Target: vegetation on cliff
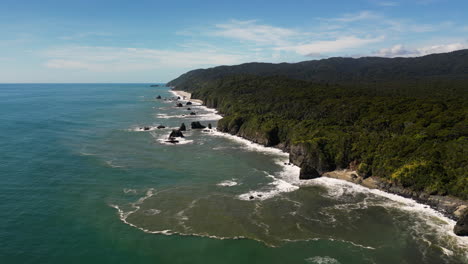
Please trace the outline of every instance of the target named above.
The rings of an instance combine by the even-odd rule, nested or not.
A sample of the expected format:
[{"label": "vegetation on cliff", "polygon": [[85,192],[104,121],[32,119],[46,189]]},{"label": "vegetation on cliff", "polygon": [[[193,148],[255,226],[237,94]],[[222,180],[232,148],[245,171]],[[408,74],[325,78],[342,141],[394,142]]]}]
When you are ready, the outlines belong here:
[{"label": "vegetation on cliff", "polygon": [[[399,79],[398,76],[409,76],[405,69],[417,67],[410,65],[402,69],[403,73],[378,82],[369,82],[365,77],[361,83],[356,80],[306,81],[280,76],[263,76],[246,74],[222,75],[207,78],[194,75],[187,79],[178,79],[175,83],[183,84],[184,88],[191,87],[193,97],[202,99],[208,106],[217,108],[225,117],[218,123],[218,129],[245,137],[265,145],[282,147],[299,157],[295,163],[311,165],[320,173],[338,168],[356,167],[360,174],[366,176],[374,175],[385,178],[417,191],[422,191],[432,194],[450,194],[468,200],[468,128],[467,124],[468,106],[468,76],[459,76],[450,71],[434,76],[415,73],[420,79]],[[416,64],[420,63],[420,59],[413,59]],[[375,68],[375,72],[386,71]],[[409,63],[412,59],[405,59]]]}]

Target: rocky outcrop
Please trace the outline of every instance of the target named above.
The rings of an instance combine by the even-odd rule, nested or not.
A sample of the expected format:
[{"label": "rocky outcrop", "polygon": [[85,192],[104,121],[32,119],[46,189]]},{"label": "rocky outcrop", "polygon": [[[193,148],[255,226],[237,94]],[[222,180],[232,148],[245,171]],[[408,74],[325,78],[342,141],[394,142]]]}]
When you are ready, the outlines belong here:
[{"label": "rocky outcrop", "polygon": [[202,129],[206,128],[205,126],[201,125],[201,123],[197,121],[196,122],[192,122],[191,124],[191,128],[194,129]]},{"label": "rocky outcrop", "polygon": [[[336,167],[333,161],[329,156],[318,143],[300,143],[289,146],[290,158],[290,162],[302,168],[314,168],[317,173],[321,175],[325,172],[334,171]],[[306,171],[310,172],[312,170],[308,169]]]},{"label": "rocky outcrop", "polygon": [[304,163],[301,167],[300,172],[299,179],[304,180],[312,179],[317,178],[321,176],[314,167],[307,163]]},{"label": "rocky outcrop", "polygon": [[186,131],[186,127],[184,123],[182,123],[179,129],[179,131]]},{"label": "rocky outcrop", "polygon": [[468,236],[468,209],[465,209],[463,213],[459,219],[458,220],[454,228],[454,233],[459,236]]},{"label": "rocky outcrop", "polygon": [[177,130],[176,129],[172,130],[172,131],[169,136],[169,138],[181,137],[185,137],[184,136],[181,131],[177,129]]}]

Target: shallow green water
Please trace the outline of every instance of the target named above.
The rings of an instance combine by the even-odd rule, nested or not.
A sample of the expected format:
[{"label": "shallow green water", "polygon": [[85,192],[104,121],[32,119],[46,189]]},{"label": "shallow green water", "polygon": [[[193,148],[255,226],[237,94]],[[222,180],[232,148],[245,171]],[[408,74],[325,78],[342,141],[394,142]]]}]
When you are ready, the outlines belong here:
[{"label": "shallow green water", "polygon": [[218,117],[210,110],[193,105],[197,117],[187,117],[188,110],[173,107],[174,102],[153,99],[159,94],[165,97],[173,96],[166,87],[152,88],[145,84],[1,84],[0,92],[0,263],[467,263],[468,240],[454,237],[450,231],[455,223],[412,201],[331,179],[320,179],[304,182],[297,182],[297,168],[283,165],[288,156],[276,150],[267,149],[214,131],[187,131],[185,140],[178,145],[164,144],[170,128],[140,132],[139,127],[163,125],[173,127],[196,120],[215,125]]}]

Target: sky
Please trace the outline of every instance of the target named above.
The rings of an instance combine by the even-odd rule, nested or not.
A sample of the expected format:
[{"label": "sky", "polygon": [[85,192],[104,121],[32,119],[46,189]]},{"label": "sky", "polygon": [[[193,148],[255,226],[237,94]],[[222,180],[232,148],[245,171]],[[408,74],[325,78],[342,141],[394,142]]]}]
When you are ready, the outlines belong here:
[{"label": "sky", "polygon": [[87,83],[102,82],[153,83],[167,82],[192,69],[252,62],[295,62],[340,56],[345,57],[379,56],[386,57],[413,57],[468,48],[468,0],[305,0],[261,1],[255,0],[219,1],[183,1],[179,0],[163,1],[76,0],[42,1],[0,0],[0,83],[66,83],[73,82]]}]

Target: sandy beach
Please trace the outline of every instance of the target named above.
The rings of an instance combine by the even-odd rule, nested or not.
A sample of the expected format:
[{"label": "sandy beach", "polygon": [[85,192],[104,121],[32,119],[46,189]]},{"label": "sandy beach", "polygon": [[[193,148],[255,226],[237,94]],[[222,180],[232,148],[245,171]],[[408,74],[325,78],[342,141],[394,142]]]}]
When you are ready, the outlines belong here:
[{"label": "sandy beach", "polygon": [[190,100],[190,101],[198,103],[203,104],[203,101],[198,99],[192,99],[191,97],[191,93],[185,92],[186,91],[175,90],[171,90],[179,96],[186,100]]}]

